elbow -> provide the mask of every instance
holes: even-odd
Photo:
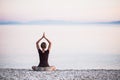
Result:
[[[36,42],[36,46],[38,43],[39,42]]]
[[[49,40],[49,44],[53,44],[50,42]]]
[[[51,41],[50,43],[49,41],[49,45],[52,45]]]

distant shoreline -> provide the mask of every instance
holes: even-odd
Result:
[[[71,21],[57,20],[38,20],[34,21],[29,21],[25,22],[15,21],[0,21],[0,25],[14,25],[12,24],[19,25],[74,25],[87,24],[120,24],[120,21],[110,21],[106,22],[108,21],[104,22],[98,22],[92,21],[94,22],[90,21],[92,22],[85,22],[75,21]]]
[[[77,70],[72,69],[64,70],[48,71],[34,71],[31,69],[21,69],[5,68],[0,68],[0,80],[25,80],[23,79],[32,80],[42,80],[40,79],[45,80],[116,80],[120,79],[120,70],[112,69],[90,69],[86,70],[88,69],[84,70],[85,69]]]

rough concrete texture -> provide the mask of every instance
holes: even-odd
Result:
[[[0,69],[0,80],[120,80],[120,70],[112,70],[98,69],[82,70],[64,70],[48,71],[35,71],[27,69]]]

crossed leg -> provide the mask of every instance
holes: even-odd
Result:
[[[32,66],[32,69],[36,71],[52,71],[56,70],[56,67],[55,66],[45,67]]]

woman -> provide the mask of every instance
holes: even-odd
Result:
[[[49,66],[48,60],[49,54],[51,47],[51,43],[46,37],[44,32],[43,35],[36,43],[36,46],[39,54],[39,58],[40,62],[38,66],[33,66],[32,69],[35,70],[45,71],[50,70],[51,71],[57,69],[53,66]],[[48,44],[48,48],[46,49],[47,46],[45,42],[42,42],[41,45],[41,49],[39,46],[40,41],[44,38],[46,41],[47,39]]]

